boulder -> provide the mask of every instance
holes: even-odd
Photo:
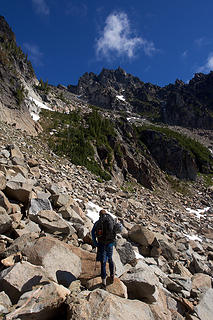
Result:
[[[8,311],[9,309],[12,305],[12,304],[9,297],[8,296],[3,290],[1,293],[0,291],[0,314],[6,314],[10,311]]]
[[[5,258],[6,257],[10,257],[9,256],[17,253],[18,252],[19,252],[23,253],[27,248],[33,246],[35,242],[38,237],[38,235],[34,233],[28,233],[21,236],[14,240],[10,246],[8,247],[4,253]]]
[[[132,320],[139,320],[143,319],[150,320],[156,320],[152,313],[148,305],[140,301],[136,300],[132,300],[124,299],[100,289],[97,289],[91,292],[82,295],[80,294],[69,303],[69,309],[67,315],[67,320],[72,320],[79,319],[77,320],[94,319],[121,320],[131,319]]]
[[[123,274],[128,270],[132,267],[131,266],[127,264],[126,266],[123,265],[121,261],[120,257],[116,249],[117,248],[113,248],[113,259],[115,267],[115,274],[118,278],[119,277]]]
[[[100,275],[101,271],[100,264],[100,262],[96,262],[96,253],[91,253],[78,247],[77,247],[70,245],[70,247],[73,253],[74,253],[80,258],[81,262],[81,272],[79,276],[79,280],[80,278],[82,282],[85,283],[87,280],[92,279]]]
[[[32,175],[37,179],[39,179],[41,176],[41,172],[39,168],[40,167],[31,167],[33,168],[29,168],[31,169],[29,170]]]
[[[192,256],[192,260],[189,266],[189,270],[190,270],[192,274],[199,273],[205,273],[210,275],[211,274],[211,270],[210,269],[205,262],[206,261],[203,261],[202,257],[195,253]]]
[[[22,221],[22,225],[21,229],[15,229],[15,235],[16,233],[19,237],[23,235],[28,233],[32,233],[37,234],[38,237],[41,231],[41,227],[40,229],[39,225],[34,222],[30,220],[28,221]]]
[[[173,271],[174,273],[179,274],[184,277],[188,277],[191,278],[192,276],[191,272],[181,263],[178,260],[175,264]]]
[[[70,195],[64,194],[60,194],[62,193],[58,194],[51,195],[50,199],[52,203],[55,208],[60,208],[60,207],[68,205],[70,200]]]
[[[114,278],[113,284],[111,281],[109,276],[108,278],[107,276],[106,283],[106,291],[115,295],[123,298],[127,298],[127,288],[122,281],[118,278]],[[98,277],[87,281],[85,285],[87,289],[92,290],[103,287],[102,286],[102,281],[101,277]]]
[[[169,242],[165,239],[161,239],[163,238],[159,239],[158,240],[160,244],[161,252],[161,253],[163,257],[167,259],[167,261],[177,260],[178,258],[178,251],[174,244]]]
[[[15,310],[7,315],[6,320],[13,319],[28,319],[39,320],[44,319],[42,320],[53,319],[61,319],[66,313],[66,309],[64,303],[66,297],[70,294],[70,290],[69,290],[61,285],[55,284],[57,283],[49,282],[51,283],[45,284],[23,294],[20,298],[18,302]]]
[[[212,279],[209,275],[201,273],[197,273],[196,275],[195,273],[191,279],[192,283],[192,289],[203,291],[205,291],[212,287]]]
[[[77,230],[77,234],[80,239],[84,240],[87,235],[89,232],[88,228],[87,228],[83,225],[81,225],[77,228],[75,226],[76,231]]]
[[[18,146],[10,145],[8,147],[10,151],[10,156],[12,157],[16,157],[22,159],[24,159],[24,155],[23,154],[20,150]]]
[[[19,173],[26,178],[28,177],[28,172],[29,172],[27,168],[19,165],[11,165],[7,171],[6,169],[6,174],[7,180],[11,180],[15,175]]]
[[[124,264],[130,263],[130,264],[135,262],[136,258],[136,256],[133,248],[132,245],[128,242],[124,240],[118,240],[116,243],[116,249],[120,257],[122,264],[126,265]]]
[[[213,302],[212,304],[213,298],[213,289],[211,288],[210,288],[203,294],[198,304],[195,308],[195,312],[196,311],[198,315],[200,320],[212,320],[213,310]]]
[[[82,267],[82,271],[79,277],[84,284],[87,280],[92,279],[100,275],[101,271],[101,269],[100,262],[96,262],[96,253],[92,253],[82,249],[82,248],[71,246],[72,250],[81,260]],[[120,260],[119,254],[117,252],[115,248],[113,250],[113,259],[115,266],[115,275],[119,277],[126,271]],[[108,264],[107,262],[106,268],[108,275],[109,273],[109,269]]]
[[[6,186],[6,178],[3,172],[0,172],[0,190],[4,190]]]
[[[37,159],[32,158],[27,161],[27,162],[30,168],[31,168],[35,167],[39,165],[39,163]]]
[[[161,280],[163,284],[165,288],[166,286],[167,290],[168,290],[173,293],[181,293],[181,292],[183,289],[183,287],[179,284],[168,277],[165,277],[161,279]]]
[[[13,304],[17,302],[21,295],[25,292],[32,290],[33,286],[37,285],[42,282],[49,282],[48,276],[43,267],[39,266],[32,265],[31,263],[24,261],[25,262],[20,262],[11,267],[4,270],[0,274],[0,284],[1,290],[5,292],[10,298]]]
[[[55,233],[55,232],[64,234],[68,235],[69,234],[73,234],[75,231],[75,229],[70,226],[61,216],[54,211],[52,210],[42,210],[38,212],[37,217],[38,222],[40,226],[46,230],[51,233]]]
[[[140,225],[134,225],[129,232],[129,236],[130,240],[143,246],[147,246],[151,245],[155,237],[154,233],[147,229],[147,228]]]
[[[25,160],[21,158],[15,156],[11,158],[12,164],[15,165],[24,166],[22,167],[26,166]]]
[[[5,209],[1,207],[0,208],[0,234],[2,234],[8,231],[11,231],[12,223],[12,221],[9,215],[7,214]]]
[[[120,279],[127,287],[128,293],[128,297],[131,299],[137,299],[145,302],[152,303],[157,301],[158,294],[158,290],[157,288],[159,284],[158,278],[156,277],[154,273],[151,272],[147,269],[141,269],[143,268],[137,269],[133,268],[127,272],[120,277]]]
[[[34,244],[34,245],[23,250],[23,254],[27,256],[28,261],[36,265],[43,266],[50,278],[59,284],[69,287],[70,283],[80,276],[81,272],[81,261],[79,257],[75,253],[71,246],[59,240],[49,237],[40,237]]]
[[[11,213],[12,211],[12,206],[8,199],[2,191],[0,191],[0,207],[3,207],[6,211],[7,213]]]
[[[150,305],[150,308],[152,312],[155,317],[155,319],[168,320],[184,320],[184,319],[176,310],[172,308],[173,312],[175,311],[176,315],[176,316],[172,317],[172,313],[169,308],[169,304],[168,302],[171,295],[163,288],[159,288],[158,293],[159,291],[157,302]]]
[[[30,198],[31,196],[32,188],[32,184],[30,183],[26,183],[9,181],[6,185],[5,192],[6,196],[11,199],[19,201],[25,204],[29,203]]]
[[[182,290],[185,290],[190,292],[192,288],[192,283],[190,278],[188,277],[184,277],[180,275],[176,274],[173,274],[169,275],[170,280],[171,279],[180,286],[182,287]]]
[[[34,198],[30,200],[29,209],[28,214],[30,219],[33,221],[37,222],[37,214],[42,210],[52,210],[52,206],[50,201],[46,198]]]
[[[85,214],[81,208],[75,200],[71,199],[70,200],[69,205],[71,208],[72,209],[83,219],[85,219],[86,215],[85,217]]]
[[[22,260],[22,256],[21,252],[18,252],[6,258],[1,260],[2,265],[4,265],[6,267],[10,267],[15,265],[15,263],[20,262]]]
[[[84,224],[84,220],[77,214],[75,210],[74,210],[69,206],[65,206],[61,207],[58,211],[58,213],[60,213],[64,219],[66,219],[70,221],[70,222]]]

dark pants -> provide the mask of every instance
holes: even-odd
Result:
[[[100,244],[99,242],[98,247],[96,260],[101,262],[101,278],[104,279],[106,278],[106,262],[108,261],[109,264],[110,276],[114,274],[114,264],[112,259],[113,251],[113,247],[114,243],[106,244],[108,245]]]

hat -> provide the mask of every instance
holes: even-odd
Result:
[[[99,211],[99,215],[104,214],[106,214],[106,211],[103,209]]]

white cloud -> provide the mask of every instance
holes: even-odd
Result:
[[[50,11],[49,7],[47,5],[45,0],[32,0],[33,3],[36,11],[39,14],[49,15]]]
[[[147,40],[140,37],[134,37],[130,29],[130,25],[127,14],[123,12],[118,13],[113,13],[108,16],[106,20],[105,27],[100,37],[96,43],[96,50],[97,56],[103,56],[107,58],[111,58],[112,54],[116,54],[119,56],[126,55],[130,58],[134,58],[136,49],[142,48],[145,54],[149,56],[153,54],[156,50],[153,42]]]
[[[42,65],[42,58],[43,54],[40,50],[38,46],[34,44],[24,43],[23,45],[26,50],[28,54],[30,59],[34,65],[38,66]]]
[[[198,68],[197,72],[207,72],[207,73],[211,71],[213,71],[213,51],[208,57],[206,63],[202,66]]]

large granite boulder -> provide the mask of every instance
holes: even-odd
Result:
[[[210,288],[203,294],[198,304],[195,309],[198,315],[200,320],[212,320],[213,310],[213,289],[211,288]]]
[[[77,320],[93,319],[112,320],[127,320],[125,319],[138,320],[144,319],[149,320],[156,320],[148,305],[140,301],[136,300],[131,300],[125,299],[109,293],[101,289],[97,289],[91,292],[85,292],[85,295],[81,294],[76,298],[72,299],[69,304],[69,308],[67,316],[67,320]]]
[[[132,269],[125,273],[120,277],[120,280],[124,282],[124,283],[127,287],[128,293],[128,297],[131,299],[137,299],[145,302],[152,303],[157,301],[159,281],[155,274],[151,272],[147,269],[138,269],[132,268]]]
[[[39,266],[32,265],[31,263],[24,261],[25,262],[20,262],[11,267],[4,270],[0,273],[0,284],[1,290],[5,292],[9,297],[13,304],[17,302],[20,296],[25,292],[32,290],[32,288],[40,283],[49,282],[48,276],[43,267]]]
[[[129,236],[130,240],[143,246],[147,246],[151,245],[154,240],[155,236],[153,232],[149,230],[145,227],[141,225],[134,225],[129,232]]]
[[[73,234],[75,231],[75,229],[64,220],[59,214],[52,210],[42,210],[38,212],[37,217],[38,223],[42,228],[51,233],[55,233],[55,232],[67,235],[69,234]]]
[[[29,203],[32,191],[32,184],[27,182],[26,183],[13,181],[9,181],[6,185],[5,192],[6,196],[11,199],[19,201],[25,204]]]
[[[10,217],[6,212],[6,210],[2,207],[0,207],[0,234],[2,234],[6,232],[11,230],[12,225],[12,221]]]
[[[71,246],[61,241],[54,238],[48,237],[41,237],[35,242],[33,246],[26,248],[23,252],[27,257],[28,261],[36,265],[43,266],[50,278],[59,284],[69,287],[72,281],[76,280],[81,273],[81,261],[79,257],[75,253]]]
[[[39,320],[44,319],[42,320],[55,319],[61,319],[66,313],[66,309],[64,303],[66,297],[70,294],[69,290],[61,285],[51,282],[50,283],[39,286],[31,291],[24,293],[20,298],[14,311],[10,313],[6,316],[6,320],[13,319],[30,319]]]

